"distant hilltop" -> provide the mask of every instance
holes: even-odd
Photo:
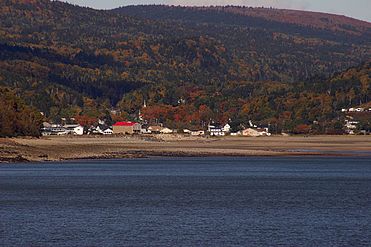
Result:
[[[343,32],[356,35],[361,35],[365,32],[370,32],[371,27],[371,23],[353,18],[341,15],[332,14],[317,12],[298,10],[294,10],[258,7],[234,6],[218,6],[196,7],[169,6],[165,5],[132,5],[134,6],[123,7],[115,9],[114,11],[134,16],[159,19],[169,19],[195,21],[203,17],[195,18],[195,14],[190,14],[200,12],[201,16],[203,12],[213,12],[217,14],[225,13],[234,15],[240,17],[255,17],[270,21],[306,26],[308,27]],[[249,25],[248,21],[245,25]]]

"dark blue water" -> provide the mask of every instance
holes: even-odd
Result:
[[[308,157],[304,158],[194,158],[76,162],[65,163],[0,165],[0,245],[5,246],[371,246],[371,158],[318,158]]]

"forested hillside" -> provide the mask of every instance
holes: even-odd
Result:
[[[232,128],[237,129],[251,120],[270,127],[273,133],[284,131],[298,133],[304,132],[297,127],[304,127],[314,133],[334,133],[342,128],[345,115],[340,113],[340,109],[370,102],[371,96],[371,63],[366,63],[361,66],[347,70],[328,79],[317,78],[310,81],[293,84],[289,83],[265,81],[244,83],[243,85],[233,85],[227,86],[217,91],[208,88],[204,89],[198,88],[198,91],[186,90],[185,104],[169,106],[169,102],[161,105],[148,106],[144,111],[145,119],[159,119],[171,126],[181,126],[185,123],[192,123],[196,125],[203,123],[208,123],[209,119],[216,119],[222,122],[227,122],[231,119]],[[172,90],[170,98],[177,94],[181,89]],[[371,123],[370,114],[367,121]]]
[[[144,111],[147,119],[160,119],[172,127],[199,126],[211,119],[218,121],[231,121],[236,124],[250,119],[273,125],[278,129],[294,130],[298,124],[311,124],[313,120],[331,123],[335,119],[338,108],[370,100],[370,90],[371,24],[349,18],[318,13],[257,9],[233,7],[219,8],[189,8],[158,6],[137,6],[105,11],[79,7],[57,1],[39,0],[2,0],[0,4],[0,85],[12,88],[30,105],[45,113],[48,118],[56,120],[62,117],[84,116],[95,117],[108,115],[111,107],[123,111],[122,118],[135,118],[145,99],[149,106]],[[330,80],[326,79],[351,67],[357,67],[346,72],[351,75],[345,79],[338,75]]]

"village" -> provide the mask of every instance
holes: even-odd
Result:
[[[44,122],[41,131],[42,136],[60,136],[73,135],[77,136],[90,135],[176,135],[204,137],[216,137],[235,136],[258,137],[271,136],[272,134],[267,126],[259,126],[255,124],[250,120],[247,125],[241,125],[240,131],[232,131],[231,125],[227,123],[222,124],[211,121],[204,129],[172,129],[161,123],[150,124],[142,118],[139,111],[138,121],[119,121],[112,124],[107,124],[105,120],[97,119],[96,123],[89,126],[83,126],[77,123],[74,118],[67,119],[62,117],[59,124],[54,123]],[[354,114],[367,114],[371,113],[371,108],[355,108],[341,109],[341,113],[345,114],[345,119],[343,124],[344,134],[354,135],[358,133],[363,134],[368,134],[368,131],[356,131],[359,127],[360,122],[354,119]],[[286,135],[285,133],[281,133],[279,134]]]
[[[272,136],[269,126],[259,126],[250,119],[247,124],[241,124],[238,131],[233,131],[230,123],[218,123],[211,120],[204,128],[196,129],[173,129],[168,127],[161,123],[148,123],[139,110],[139,114],[135,117],[136,121],[118,121],[110,124],[105,120],[97,119],[95,124],[84,126],[78,124],[75,118],[61,118],[59,123],[54,123],[44,122],[41,131],[41,136],[60,136],[73,135],[77,136],[90,135],[165,135],[203,137],[217,137],[234,136],[257,137]],[[358,134],[369,134],[369,131],[360,129],[360,121],[356,120],[357,115],[367,115],[367,119],[371,111],[371,107],[353,107],[349,108],[344,108],[338,111],[345,117],[342,124],[343,134],[353,135]],[[111,114],[115,115],[120,112],[117,110],[111,110]],[[274,134],[287,135],[286,133],[276,133]],[[142,108],[146,108],[146,102]],[[316,120],[313,124],[318,124]]]
[[[98,119],[98,123],[89,127],[83,126],[79,124],[52,124],[44,121],[41,131],[42,136],[59,136],[74,135],[78,136],[87,135],[158,135],[162,134],[166,135],[179,134],[186,136],[196,136],[203,137],[201,136],[221,137],[230,135],[231,136],[248,136],[252,137],[267,136],[272,136],[267,127],[261,128],[249,121],[249,127],[237,132],[232,132],[231,127],[228,123],[226,124],[211,123],[207,126],[207,130],[193,130],[187,129],[177,130],[168,128],[162,124],[152,125],[131,121],[127,121],[117,122],[110,126],[105,123],[106,122]]]

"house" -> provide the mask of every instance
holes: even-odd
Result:
[[[107,135],[112,135],[113,134],[113,130],[109,128],[108,128],[102,132],[104,133],[102,134]]]
[[[112,127],[110,127],[106,124],[101,122],[96,128],[96,131],[100,134],[105,135],[109,134],[113,134],[113,132]]]
[[[257,137],[262,136],[271,136],[271,133],[269,133],[268,128],[248,128],[242,131],[242,133],[243,136]]]
[[[353,121],[345,120],[345,123],[344,128],[345,126],[345,131],[346,133],[351,135],[355,134],[355,130],[357,129],[357,125],[360,123],[357,121]]]
[[[191,136],[204,136],[205,135],[205,131],[201,130],[197,131],[191,131]]]
[[[68,129],[63,126],[62,126],[59,124],[50,124],[44,121],[43,126],[41,129],[41,133],[43,136],[58,135],[66,135],[70,133],[72,133],[73,129]]]
[[[152,134],[160,134],[162,129],[164,128],[161,126],[149,126],[148,129]]]
[[[83,135],[84,133],[84,129],[81,125],[77,124],[65,124],[63,127],[65,130],[67,134],[78,135]]]
[[[84,133],[84,127],[78,124],[72,124],[68,125],[64,125],[63,127],[67,130],[68,134],[79,135],[83,135]]]
[[[143,134],[151,134],[152,132],[146,128],[143,128],[143,126],[140,133]]]
[[[84,133],[84,127],[83,127],[79,125],[80,126],[76,126],[73,130],[73,133],[76,135],[83,135]]]
[[[105,129],[103,126],[104,125],[99,124],[98,125],[95,129],[98,134],[103,134]]]
[[[89,128],[88,127],[87,134],[90,135],[101,135],[102,133],[102,132],[98,127],[92,126]]]
[[[223,131],[223,132],[228,133],[230,132],[231,128],[232,127],[228,124],[226,124],[225,126],[224,124]]]
[[[164,128],[159,132],[162,134],[172,134],[173,132],[174,131],[168,128]]]
[[[192,131],[188,129],[184,129],[183,132],[185,134],[192,134]]]
[[[52,125],[51,124],[47,122],[43,122],[41,130],[41,135],[44,136],[48,136],[52,134],[51,129]]]
[[[211,137],[212,136],[225,136],[225,132],[223,131],[223,127],[220,127],[222,126],[215,124],[217,125],[209,125],[208,127],[208,131]]]
[[[116,134],[131,134],[140,133],[141,131],[141,124],[134,122],[118,122],[113,125],[113,133]]]

